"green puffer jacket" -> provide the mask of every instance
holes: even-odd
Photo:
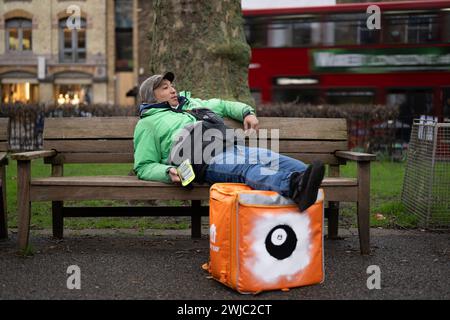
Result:
[[[134,170],[139,179],[171,183],[171,180],[167,172],[168,168],[173,167],[168,161],[172,144],[179,131],[187,125],[198,121],[191,114],[181,111],[199,108],[207,108],[213,111],[220,116],[234,119],[242,122],[244,115],[250,112],[255,113],[254,109],[250,106],[239,102],[226,101],[218,99],[204,100],[195,98],[191,98],[189,93],[183,92],[179,96],[180,105],[178,110],[173,110],[167,103],[152,105],[141,105],[141,120],[138,121],[134,133]]]

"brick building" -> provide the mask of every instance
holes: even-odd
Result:
[[[134,99],[126,98],[126,92],[137,84],[138,65],[132,62],[137,59],[137,50],[133,50],[137,43],[137,34],[134,27],[137,13],[137,0],[80,0],[76,1],[58,0],[0,0],[0,101],[5,102],[79,103],[77,102],[120,104],[134,104]]]

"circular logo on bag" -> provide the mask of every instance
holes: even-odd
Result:
[[[297,239],[296,235],[294,231],[290,226],[286,225],[280,225],[273,228],[269,233],[266,238],[265,243],[266,249],[270,255],[279,260],[282,260],[290,257],[295,250],[297,245]]]

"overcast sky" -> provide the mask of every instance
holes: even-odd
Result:
[[[308,6],[315,6],[328,5],[332,5],[336,4],[336,0],[313,0],[315,1],[307,0],[242,0],[242,9],[254,9],[277,8],[297,7]]]

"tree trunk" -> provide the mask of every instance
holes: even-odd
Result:
[[[184,90],[192,92],[192,96],[204,99],[217,98],[240,101],[254,106],[254,101],[250,93],[248,85],[248,67],[250,60],[251,50],[245,39],[240,0],[153,0],[153,26],[149,34],[151,45],[150,70],[152,74],[168,71],[174,72],[176,76],[175,84],[180,91]]]

